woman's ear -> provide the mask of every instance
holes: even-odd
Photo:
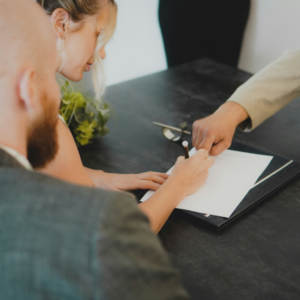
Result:
[[[62,8],[57,8],[59,9],[55,9],[51,16],[51,21],[54,27],[54,30],[58,38],[62,39],[63,38],[64,38],[68,30],[70,20],[70,16],[68,12],[66,10]]]

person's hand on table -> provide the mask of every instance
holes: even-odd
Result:
[[[133,190],[140,189],[147,189],[156,190],[168,179],[169,175],[162,173],[153,172],[149,172],[138,174],[120,174],[106,173],[102,171],[98,170],[94,170],[88,169],[88,173],[94,182],[96,187],[99,188],[112,190],[119,191]]]
[[[236,128],[239,124],[248,118],[248,114],[242,106],[234,102],[226,102],[225,104],[221,105],[217,111],[210,116],[199,120],[195,121],[193,125],[193,144],[196,149],[204,149],[208,151],[210,155],[217,156],[230,147]]]

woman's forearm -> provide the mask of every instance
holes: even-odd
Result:
[[[175,208],[178,204],[186,195],[185,189],[181,186],[171,181],[166,181],[148,200],[144,202],[139,204],[139,208],[146,214],[150,222],[151,227],[154,232],[158,233],[167,220],[170,215]]]
[[[100,170],[95,170],[85,167],[85,170],[88,175],[97,187],[98,180],[99,182],[104,175],[105,177],[105,172]]]

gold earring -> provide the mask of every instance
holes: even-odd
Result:
[[[57,51],[59,52],[63,52],[64,50],[65,45],[65,41],[63,37],[62,39],[58,39],[57,46]]]

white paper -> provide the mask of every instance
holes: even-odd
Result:
[[[207,214],[229,218],[239,204],[243,199],[272,160],[273,156],[261,155],[229,150],[225,150],[222,154],[215,158],[215,164],[209,171],[209,176],[205,183],[195,194],[185,197],[176,208]],[[150,191],[140,200],[143,202],[153,195],[154,191]],[[190,156],[196,153],[195,147],[190,152]],[[172,170],[171,168],[167,173],[170,174]]]

